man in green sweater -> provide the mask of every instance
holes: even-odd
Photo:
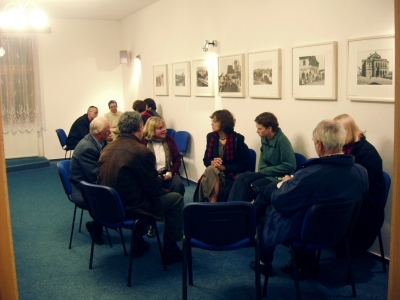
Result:
[[[293,175],[296,169],[296,162],[294,152],[290,142],[279,127],[279,124],[275,115],[268,112],[264,112],[256,117],[255,121],[256,123],[257,132],[261,138],[260,158],[258,172],[248,172],[240,174],[236,177],[227,201],[245,201],[250,202],[254,200],[258,194],[262,193],[268,184],[272,182],[278,182],[286,175]]]

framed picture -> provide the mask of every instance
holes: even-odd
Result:
[[[191,82],[190,77],[191,79],[190,68],[190,62],[182,62],[180,63],[173,63],[172,65],[173,87],[173,94],[177,96],[190,96],[191,94],[191,90],[190,86]]]
[[[394,70],[395,66],[394,35],[387,35],[385,36],[380,36],[348,40],[348,58],[347,95],[350,100],[388,102],[394,102],[394,79],[395,74]]]
[[[331,42],[295,47],[292,48],[292,56],[293,72],[292,77],[293,93],[293,97],[297,99],[324,100],[333,100],[337,99],[337,42]]]
[[[266,51],[253,53],[248,53],[248,64],[249,92],[249,96],[253,98],[281,98],[281,49],[280,49]]]
[[[162,65],[154,66],[153,69],[153,79],[154,91],[155,95],[168,95],[168,67],[167,63]]]
[[[213,64],[211,58],[206,60],[196,60],[192,62],[193,74],[193,91],[196,96],[214,96],[213,72]]]
[[[245,85],[244,62],[245,64],[244,54],[237,54],[239,55],[224,56],[218,58],[218,72],[219,94],[222,97],[245,97],[245,93],[244,89]]]

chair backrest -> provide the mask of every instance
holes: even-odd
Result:
[[[181,153],[184,154],[187,152],[188,147],[190,138],[190,134],[186,131],[176,131],[174,138],[176,142],[178,148]]]
[[[250,157],[248,165],[248,170],[252,172],[255,172],[256,168],[256,154],[255,150],[249,148],[249,153]]]
[[[295,152],[296,166],[297,164],[296,168],[296,171],[300,169],[301,169],[301,167],[307,160],[304,155]]]
[[[358,214],[358,210],[361,203],[361,198],[352,199],[352,200],[321,203],[316,204],[309,208],[304,219],[301,232],[301,243],[307,244],[307,248],[321,248],[336,244],[346,235],[353,220],[355,220]]]
[[[237,249],[243,247],[250,246],[254,241],[256,234],[256,219],[255,208],[253,204],[246,202],[237,201],[237,202],[200,203],[196,202],[187,204],[184,208],[183,213],[184,233],[185,239],[196,246],[204,249],[220,251]]]
[[[123,222],[125,218],[125,214],[121,199],[118,194],[113,188],[101,185],[92,184],[82,181],[81,184],[81,188],[84,199],[89,207],[89,211],[92,217],[97,221],[107,226],[107,224],[113,224]]]
[[[62,129],[58,129],[54,130],[56,131],[58,138],[62,148],[66,145],[67,136],[64,130]]]
[[[386,207],[386,204],[390,188],[391,184],[391,178],[390,178],[389,174],[384,171],[383,172],[383,176],[385,181],[386,187],[385,205]]]
[[[70,180],[69,182],[70,167],[71,161],[69,160],[65,160],[57,163],[58,173],[60,177],[64,190],[68,197],[70,198],[72,191],[72,186]]]
[[[167,128],[166,130],[168,135],[172,137],[174,137],[176,132],[175,130],[171,128]]]

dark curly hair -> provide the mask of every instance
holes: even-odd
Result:
[[[232,133],[234,130],[235,123],[236,121],[232,114],[228,110],[224,109],[222,110],[218,110],[213,113],[210,117],[212,119],[216,118],[216,121],[220,122],[220,129],[226,133]]]

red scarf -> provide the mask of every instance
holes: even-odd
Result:
[[[228,133],[227,136],[225,146],[225,153],[226,161],[229,162],[234,160],[234,133]],[[215,141],[219,136],[217,132],[214,132],[211,138],[208,150],[208,158],[210,159],[214,158],[212,157],[213,149]]]

